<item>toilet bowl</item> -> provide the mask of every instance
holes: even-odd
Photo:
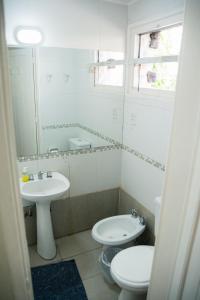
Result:
[[[111,263],[111,274],[114,280],[121,288],[121,292],[119,296],[119,300],[145,300],[150,280],[154,253],[154,246],[134,246],[121,251],[117,254],[113,259]],[[155,200],[155,235],[157,235],[159,222],[161,198],[157,197]]]
[[[154,251],[154,246],[134,246],[121,251],[113,259],[111,265],[111,274],[116,283],[118,284],[121,289],[121,292],[119,296],[119,300],[141,300],[146,299],[146,296],[149,284],[151,273]]]

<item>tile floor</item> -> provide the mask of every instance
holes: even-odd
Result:
[[[87,295],[89,300],[118,300],[119,288],[115,285],[111,286],[106,283],[103,278],[101,274],[100,268],[98,262],[98,258],[101,251],[101,246],[92,239],[90,230],[83,232],[61,238],[56,240],[57,246],[57,255],[55,259],[50,261],[44,260],[38,255],[36,250],[36,246],[29,247],[30,258],[31,266],[33,267],[70,259],[74,258],[76,262],[81,277],[86,290]]]

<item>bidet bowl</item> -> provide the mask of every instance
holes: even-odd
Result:
[[[95,224],[92,230],[92,237],[98,242],[104,245],[114,246],[119,245],[121,245],[129,242],[137,238],[138,236],[142,234],[145,229],[145,225],[140,224],[139,217],[135,218],[130,214],[126,214],[128,215],[122,215],[106,218],[100,221]]]

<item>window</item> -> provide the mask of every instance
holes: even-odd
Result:
[[[139,91],[142,89],[148,89],[168,91],[175,91],[176,85],[176,80],[178,68],[178,56],[180,52],[182,32],[182,24],[177,25],[169,26],[149,32],[141,33],[135,35],[134,60],[134,69],[132,82],[132,86]]]
[[[97,86],[107,86],[122,87],[123,85],[124,62],[124,53],[120,52],[96,51],[95,54],[94,75],[94,85]]]

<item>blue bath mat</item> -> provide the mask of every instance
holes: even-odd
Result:
[[[34,294],[34,299],[37,300],[88,300],[84,287],[77,268],[76,264],[74,260],[69,261],[61,262],[44,266],[35,267],[31,269],[32,273],[32,278]]]

